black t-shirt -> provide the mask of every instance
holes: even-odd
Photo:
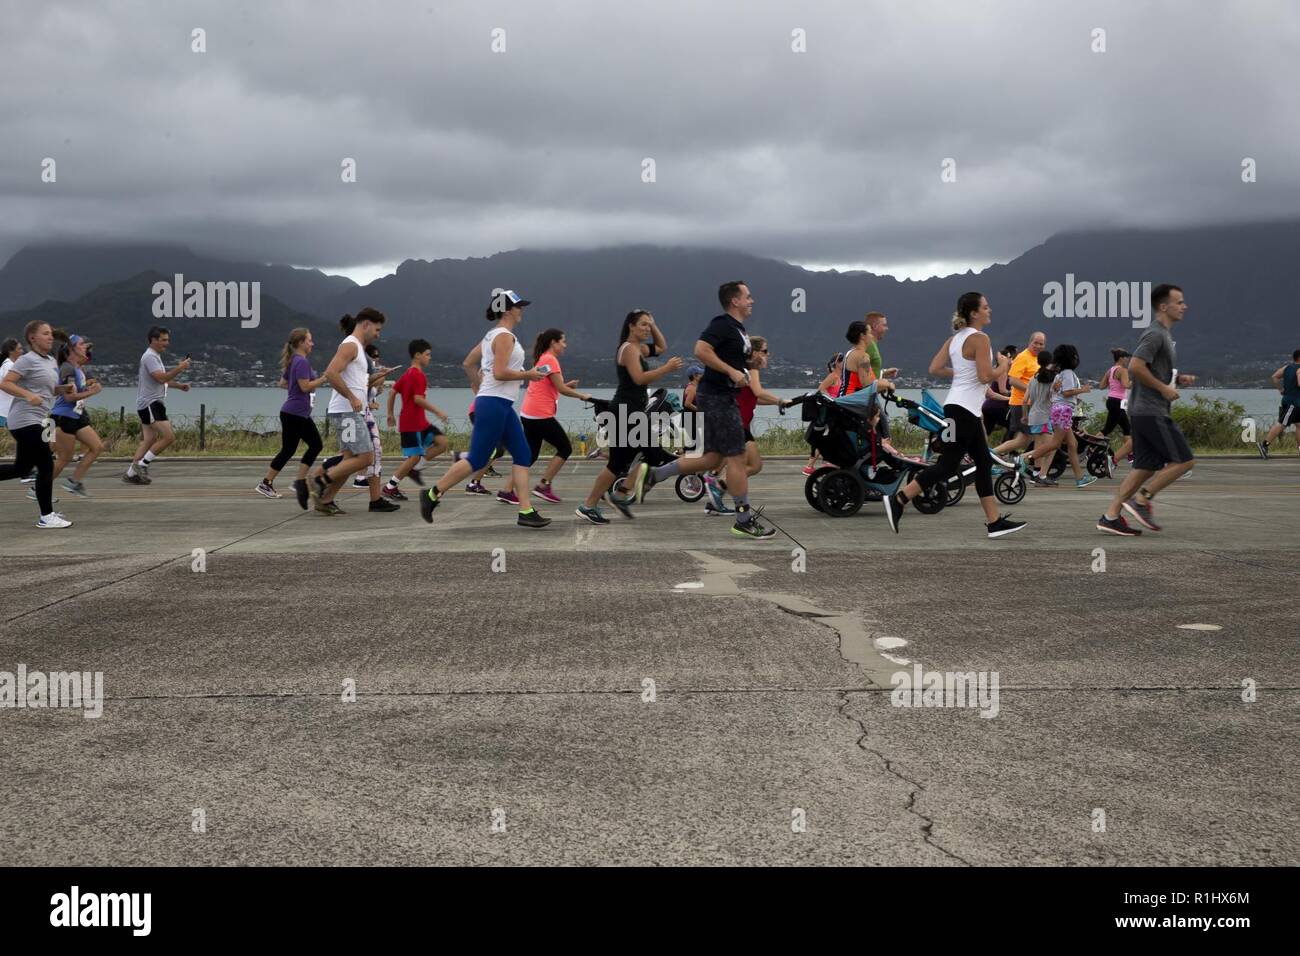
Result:
[[[744,371],[751,349],[750,340],[742,323],[727,314],[723,314],[714,318],[698,338],[711,345],[720,360],[733,368]],[[731,394],[736,390],[728,376],[706,366],[697,391]]]

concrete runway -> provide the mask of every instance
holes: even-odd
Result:
[[[1012,512],[1030,525],[1012,538],[987,541],[974,495],[936,517],[910,511],[895,537],[877,504],[846,520],[823,517],[805,504],[800,462],[770,462],[750,494],[784,532],[763,543],[732,537],[728,524],[658,488],[632,520],[594,528],[571,514],[596,471],[588,462],[567,466],[556,485],[566,504],[540,508],[556,522],[541,532],[514,527],[514,509],[455,492],[425,526],[413,501],[394,514],[367,514],[361,492],[340,496],[348,515],[329,519],[252,493],[265,463],[163,460],[149,488],[124,485],[110,462],[91,470],[88,502],[61,495],[73,529],[41,532],[17,482],[0,485],[0,669],[103,671],[103,717],[62,709],[0,709],[0,862],[11,864],[1119,864],[1300,864],[1300,660],[1295,596],[1300,582],[1300,465],[1293,461],[1207,460],[1158,499],[1164,533],[1113,539],[1092,527],[1116,483],[1033,491]],[[890,676],[922,671],[998,673],[998,713],[986,720],[975,707],[894,707]]]

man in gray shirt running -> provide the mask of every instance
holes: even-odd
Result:
[[[1121,509],[1149,531],[1161,531],[1153,516],[1153,499],[1158,492],[1190,470],[1194,463],[1191,449],[1170,415],[1171,403],[1179,397],[1177,386],[1189,386],[1195,383],[1195,375],[1177,375],[1175,345],[1171,332],[1184,315],[1188,306],[1178,285],[1160,284],[1151,291],[1151,304],[1155,320],[1147,329],[1131,357],[1129,371],[1132,384],[1128,407],[1133,437],[1133,468],[1124,480],[1106,512],[1097,522],[1097,530],[1121,536],[1137,536],[1141,531],[1131,527],[1121,515]]]

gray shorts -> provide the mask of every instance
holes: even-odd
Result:
[[[1008,438],[1013,437],[1020,433],[1030,434],[1028,430],[1025,414],[1026,405],[1008,406],[1006,433]]]
[[[330,429],[338,435],[340,451],[356,454],[369,453],[373,451],[371,436],[363,413],[355,412],[346,412],[334,413],[327,414]]]
[[[703,421],[703,450],[705,454],[718,453],[725,457],[742,456],[745,451],[745,432],[735,394],[720,394],[697,391],[696,406],[700,410]]]

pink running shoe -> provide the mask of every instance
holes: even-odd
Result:
[[[533,494],[546,501],[552,503],[561,503],[561,498],[553,492],[551,486],[540,482],[533,490]]]
[[[516,494],[512,492],[498,491],[496,495],[496,499],[498,503],[503,503],[515,505],[519,505],[519,500]]]

